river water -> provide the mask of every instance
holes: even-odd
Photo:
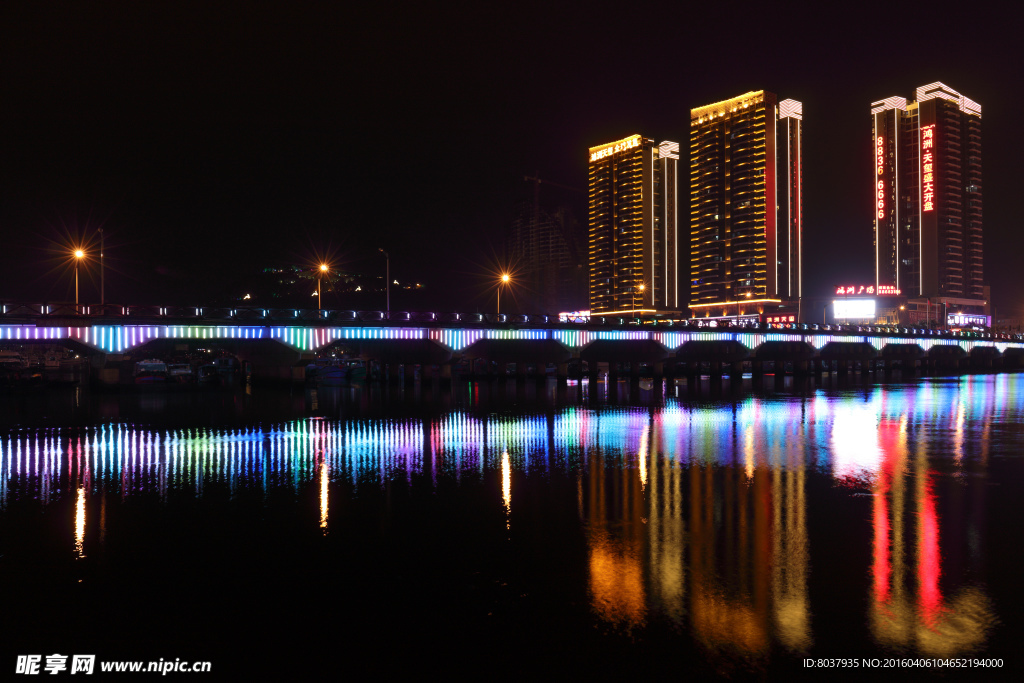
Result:
[[[830,381],[754,391],[750,386],[701,393],[573,384],[567,388],[457,383],[450,391],[426,387],[246,389],[201,392],[100,394],[76,387],[0,397],[0,574],[6,630],[0,667],[14,667],[17,655],[95,654],[98,660],[209,660],[214,681],[231,676],[462,674],[492,678],[611,676],[675,671],[677,675],[780,678],[808,673],[805,660],[857,658],[859,668],[914,659],[1000,660],[1003,666],[971,675],[1020,675],[1024,556],[1024,375],[1000,374],[879,384]]]

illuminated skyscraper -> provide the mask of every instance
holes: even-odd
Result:
[[[624,139],[589,148],[589,243],[590,309],[593,314],[639,311],[679,311],[681,305],[678,275],[677,179],[678,143],[665,141],[659,144],[638,134]]]
[[[731,99],[690,110],[690,308],[695,316],[709,317],[757,314],[798,300],[801,295],[802,257],[802,103],[789,99],[777,103],[775,94],[756,90]]]
[[[980,302],[983,298],[981,147],[981,106],[938,81],[916,89],[917,101],[909,104],[905,98],[892,97],[872,103],[874,166],[874,216],[876,259],[876,286],[894,287],[906,296]]]

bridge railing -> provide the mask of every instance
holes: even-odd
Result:
[[[1024,341],[1024,335],[1002,332],[915,328],[889,325],[850,325],[799,323],[751,323],[747,321],[706,321],[698,319],[674,320],[612,316],[593,316],[565,321],[543,314],[507,314],[409,311],[368,311],[337,309],[322,310],[249,306],[224,307],[97,304],[0,302],[0,318],[4,323],[87,327],[91,325],[117,323],[130,325],[134,322],[169,324],[225,323],[242,325],[258,323],[307,327],[359,325],[448,327],[453,326],[472,328],[489,326],[536,327],[567,329],[606,328],[720,331],[785,331],[799,333],[828,332],[832,334],[871,335],[1014,341]]]

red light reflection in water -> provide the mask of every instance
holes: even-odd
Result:
[[[988,597],[978,587],[964,586],[951,593],[944,592],[940,582],[943,574],[940,523],[935,485],[936,474],[929,466],[925,443],[919,441],[913,455],[908,444],[908,418],[904,415],[898,421],[882,418],[878,430],[881,459],[874,481],[872,509],[873,541],[871,628],[876,641],[899,649],[914,648],[925,654],[948,657],[974,650],[984,644],[994,619]]]
[[[941,554],[939,544],[939,533],[938,520],[929,472],[924,472],[919,475],[918,497],[919,533],[918,579],[919,583],[918,605],[925,624],[930,628],[934,628],[943,606],[943,598],[939,584],[941,572]]]

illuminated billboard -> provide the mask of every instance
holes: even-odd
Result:
[[[924,126],[920,128],[921,136],[922,192],[922,210],[926,212],[934,211],[935,190],[934,135],[935,124]]]
[[[947,315],[947,325],[951,327],[990,327],[990,316],[978,314],[951,313]]]
[[[885,215],[885,191],[883,175],[884,173],[884,138],[879,135],[876,139],[876,157],[877,183],[876,187],[877,211],[877,216],[879,220],[884,219]]]
[[[637,134],[618,141],[589,148],[591,162],[599,161],[600,159],[631,149],[639,147],[641,142],[641,136]]]
[[[874,320],[876,316],[875,299],[836,299],[833,302],[834,319],[839,320]]]
[[[893,285],[857,285],[837,286],[835,293],[838,295],[867,295],[896,296],[901,294],[901,290]]]

